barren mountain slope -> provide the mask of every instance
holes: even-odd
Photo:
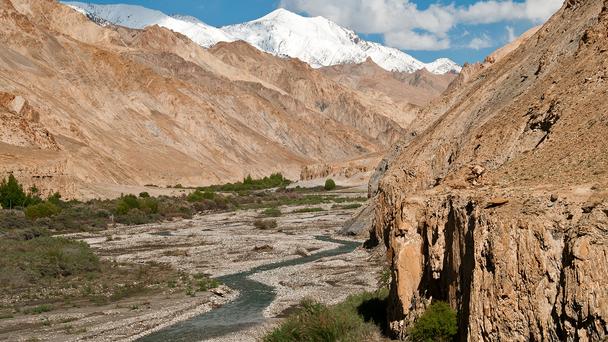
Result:
[[[286,92],[312,109],[320,112],[332,119],[358,129],[377,139],[382,143],[395,142],[402,132],[401,127],[394,122],[402,122],[409,117],[398,104],[390,101],[383,101],[374,96],[368,96],[341,85],[313,69],[305,63],[295,59],[282,59],[263,52],[242,41],[227,43],[219,43],[209,50],[213,54],[229,65],[245,69],[250,73]]]
[[[282,171],[296,178],[302,165],[329,160],[346,160],[382,150],[398,136],[401,128],[372,109],[362,108],[365,118],[352,124],[347,120],[332,117],[244,70],[226,64],[183,36],[157,27],[140,30],[98,26],[76,11],[50,0],[0,0],[0,93],[0,114],[11,119],[1,123],[0,172],[12,171],[28,184],[34,183],[46,190],[59,190],[70,196],[96,196],[85,191],[89,184],[199,184],[235,180],[249,173],[255,176],[266,175],[274,171]],[[360,106],[339,89],[330,90],[348,106]]]
[[[425,106],[432,100],[440,96],[458,74],[450,73],[438,75],[431,73],[424,69],[412,73],[398,72],[389,72],[381,68],[370,59],[360,64],[348,64],[322,68],[321,71],[326,75],[337,82],[370,95],[379,97],[385,95],[395,102],[403,102],[412,104],[420,107]]]
[[[470,79],[453,89],[453,100],[440,102],[438,121],[404,141],[388,164],[377,193],[374,236],[386,244],[393,271],[389,316],[393,332],[403,335],[431,298],[448,301],[458,311],[460,340],[602,340],[608,332],[608,171],[608,71],[608,1],[570,0],[547,24],[515,50],[493,64],[470,74]]]
[[[423,108],[431,101],[439,97],[456,77],[455,73],[435,74],[423,69],[411,73],[401,72],[389,72],[381,68],[370,59],[363,63],[339,65],[320,69],[325,75],[341,84],[366,95],[380,102],[390,104],[397,108],[390,117],[408,130],[414,120],[415,121]]]

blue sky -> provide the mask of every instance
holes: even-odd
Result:
[[[460,64],[482,60],[493,51],[534,26],[541,24],[562,5],[563,0],[365,0],[168,0],[79,0],[102,4],[127,3],[160,10],[168,14],[184,14],[194,16],[211,25],[220,26],[244,22],[259,18],[279,7],[284,7],[300,14],[313,16],[322,15],[357,32],[365,39],[376,41],[400,49],[425,62],[429,62],[439,57],[448,57]]]

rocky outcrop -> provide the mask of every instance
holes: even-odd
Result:
[[[380,167],[370,192],[375,197],[376,207],[371,241],[384,244],[393,270],[389,314],[390,328],[397,335],[405,339],[409,328],[431,300],[445,300],[458,311],[459,339],[464,341],[551,340],[602,340],[608,335],[608,209],[608,140],[607,101],[608,1],[571,0],[545,25],[513,51],[470,74],[468,80],[448,90],[451,98],[443,98],[427,111],[430,121],[404,137]]]

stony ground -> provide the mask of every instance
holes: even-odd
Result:
[[[68,236],[85,241],[104,259],[136,263],[155,262],[168,264],[181,271],[193,274],[204,273],[214,277],[238,272],[272,262],[298,258],[303,254],[335,248],[335,244],[316,240],[314,236],[323,235],[332,236],[352,214],[355,209],[337,209],[330,204],[316,206],[327,211],[304,213],[292,212],[306,207],[281,207],[282,216],[274,218],[278,224],[276,228],[262,230],[254,227],[253,222],[260,217],[260,209],[197,216],[190,220],[130,227],[115,227],[102,232],[73,234]],[[74,341],[78,340],[113,341],[128,341],[176,322],[196,315],[221,305],[238,295],[223,286],[217,293],[199,292],[194,297],[181,293],[168,293],[134,297],[104,306],[90,306],[57,310],[37,315],[24,315],[0,320],[0,340]],[[269,271],[255,275],[255,279],[277,287],[277,299],[264,313],[269,319],[267,325],[222,338],[226,340],[255,340],[305,297],[309,297],[328,303],[337,302],[350,294],[376,288],[376,275],[381,267],[365,250],[361,249],[349,254],[323,259],[312,263]],[[362,194],[347,193],[342,196],[358,196]]]

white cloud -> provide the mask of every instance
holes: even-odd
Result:
[[[435,35],[429,34],[421,34],[411,31],[399,31],[397,32],[389,32],[385,34],[385,43],[389,46],[409,50],[440,50],[447,49],[451,46],[449,38],[439,38]]]
[[[490,38],[486,33],[481,36],[473,38],[467,46],[471,49],[478,50],[486,48],[492,47],[492,42]]]
[[[517,38],[515,34],[514,28],[511,26],[506,26],[507,36],[507,38],[508,42],[512,42]]]
[[[320,15],[361,33],[383,34],[388,45],[415,50],[431,50],[444,49],[450,47],[449,33],[457,24],[488,24],[516,20],[524,20],[539,23],[547,19],[562,5],[564,0],[526,0],[522,2],[516,2],[512,0],[481,0],[471,5],[463,6],[434,4],[423,10],[419,9],[414,0],[281,0],[280,6],[292,10],[302,12],[315,16]]]

